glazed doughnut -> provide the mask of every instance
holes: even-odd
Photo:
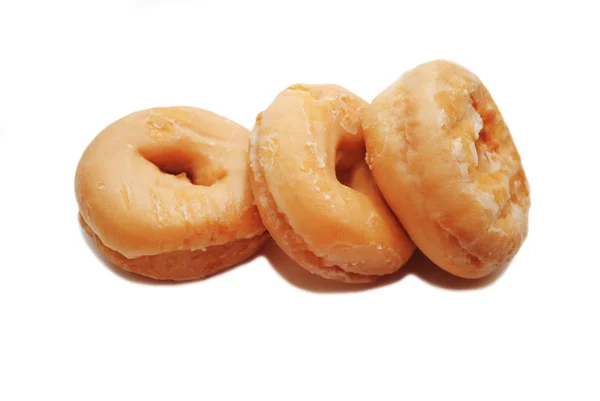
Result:
[[[250,131],[229,120],[207,111],[190,107],[153,108],[136,112],[115,122],[102,131],[85,150],[77,168],[75,187],[82,225],[109,261],[126,270],[156,279],[185,280],[205,277],[251,257],[268,238],[253,200],[247,177],[247,147]]]
[[[265,225],[276,242],[289,256],[308,271],[326,278],[351,283],[372,282],[377,276],[392,273],[401,267],[411,256],[415,247],[381,196],[364,161],[365,151],[361,125],[361,113],[367,103],[347,90],[336,85],[295,85],[282,92],[266,110],[258,116],[250,142],[249,158],[251,168],[250,181],[259,211]]]
[[[506,124],[487,89],[473,73],[454,63],[443,61],[436,61],[421,65],[403,75],[387,89],[375,98],[365,114],[363,122],[367,151],[367,159],[375,179],[385,198],[417,246],[436,264],[454,275],[467,278],[478,278],[486,275],[510,261],[526,237],[530,202],[529,188],[519,155]]]

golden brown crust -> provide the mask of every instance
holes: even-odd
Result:
[[[367,104],[351,92],[334,85],[295,85],[282,92],[264,113],[259,115],[250,143],[250,181],[263,222],[281,248],[292,258],[309,271],[327,278],[345,282],[371,282],[379,275],[391,273],[401,267],[413,253],[414,246],[383,200],[363,162],[364,152],[361,124],[361,109]],[[346,187],[336,179],[336,167],[347,170],[350,179]]]
[[[233,241],[226,244],[209,247],[204,250],[168,252],[156,255],[145,256],[129,259],[117,252],[105,246],[100,239],[87,224],[80,215],[79,221],[86,232],[95,242],[98,249],[111,263],[127,271],[158,280],[170,280],[179,281],[205,278],[244,261],[254,255],[270,238],[267,232],[252,238]]]
[[[384,196],[418,247],[439,266],[458,276],[472,278],[485,276],[511,259],[522,244],[527,232],[527,217],[530,203],[528,185],[516,147],[500,113],[486,88],[474,74],[452,62],[438,61],[421,65],[408,72],[374,99],[363,120],[369,165]]]

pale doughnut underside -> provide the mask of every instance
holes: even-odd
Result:
[[[279,211],[275,202],[267,190],[266,185],[258,167],[251,176],[255,192],[260,199],[257,205],[263,218],[263,222],[268,228],[273,238],[280,247],[301,266],[310,272],[325,278],[342,282],[359,284],[362,283],[370,283],[375,281],[378,276],[371,276],[348,272],[337,266],[332,265],[310,251],[304,239],[297,235],[289,223],[285,215]]]
[[[373,100],[367,111],[363,122],[367,147],[368,161],[374,176],[386,199],[417,246],[436,264],[455,275],[467,278],[476,278],[484,276],[510,261],[526,237],[529,205],[529,189],[520,158],[509,131],[497,107],[486,88],[474,74],[454,63],[438,61],[419,66],[408,72]]]
[[[129,259],[117,252],[105,246],[80,215],[79,220],[81,225],[89,236],[95,243],[98,249],[106,258],[109,262],[127,271],[157,280],[168,280],[179,281],[199,279],[208,277],[246,260],[253,256],[269,239],[269,234],[266,232],[253,238],[237,240],[226,244],[208,247],[204,250],[167,252],[162,254],[140,257]]]

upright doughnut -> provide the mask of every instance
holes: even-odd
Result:
[[[519,155],[506,124],[487,89],[473,73],[454,63],[443,61],[436,61],[421,65],[406,73],[373,100],[366,112],[363,123],[369,164],[375,179],[387,201],[415,243],[433,262],[453,274],[467,278],[476,278],[484,276],[510,261],[526,237],[530,202],[529,188]]]
[[[347,90],[336,85],[295,85],[283,91],[263,113],[259,114],[250,142],[250,182],[263,222],[278,245],[294,260],[309,271],[326,278],[351,283],[371,282],[378,276],[394,272],[408,260],[414,251],[414,246],[381,196],[364,161],[365,150],[361,126],[362,109],[368,104]]]
[[[76,172],[75,189],[80,211],[82,225],[97,243],[100,250],[113,263],[126,270],[157,279],[188,280],[207,276],[250,257],[268,238],[253,200],[247,177],[247,146],[250,132],[234,122],[210,112],[192,107],[173,107],[148,109],[130,114],[107,127],[92,141],[83,154]]]

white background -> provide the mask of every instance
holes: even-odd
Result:
[[[352,1],[332,2],[183,2],[133,1],[63,4],[56,2],[1,1],[0,15],[0,400],[218,400],[222,399],[437,400],[600,400],[600,289],[598,180],[600,151],[600,65],[598,61],[600,30],[594,3],[565,2],[559,7],[547,2],[408,2]],[[73,184],[76,165],[86,145],[108,124],[130,112],[154,106],[189,105],[210,109],[251,129],[256,113],[266,108],[279,91],[294,83],[340,83],[369,101],[407,69],[437,57],[456,61],[478,74],[492,93],[513,133],[533,191],[529,236],[511,266],[501,274],[479,282],[455,279],[419,257],[377,288],[365,289],[330,283],[303,272],[271,244],[251,262],[207,280],[184,284],[158,284],[117,270],[100,260],[79,229]]]

